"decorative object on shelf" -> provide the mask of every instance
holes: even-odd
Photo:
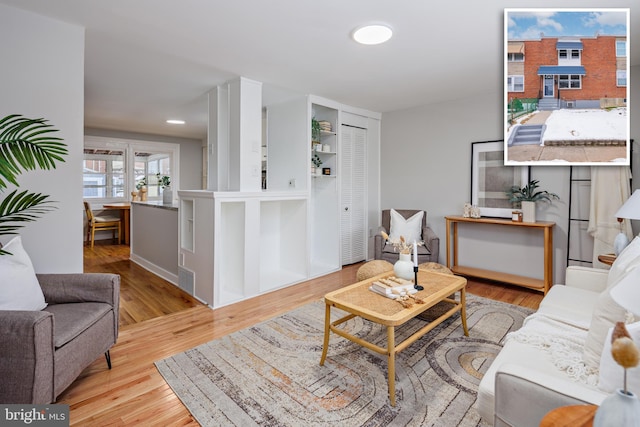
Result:
[[[321,131],[328,132],[332,132],[332,123],[326,120],[322,120],[317,122],[319,126]]]
[[[551,203],[553,199],[559,200],[559,196],[557,194],[542,190],[538,191],[539,184],[539,180],[530,180],[528,184],[521,188],[515,185],[505,192],[511,203],[520,203],[523,215],[523,222],[536,222],[535,213],[535,206],[536,202],[546,202]]]
[[[170,185],[171,181],[169,176],[163,175],[157,172],[156,176],[158,180],[158,184],[162,189],[163,204],[167,204],[168,205],[173,203],[172,189]]]
[[[471,204],[479,207],[481,216],[492,217],[511,218],[513,207],[504,193],[509,186],[523,186],[529,181],[529,167],[504,166],[504,140],[495,141],[477,142],[472,143],[471,197]]]
[[[314,154],[311,160],[315,168],[314,172],[316,176],[317,175],[320,175],[322,171],[320,168],[320,167],[323,163],[319,156],[316,154]]]
[[[331,148],[330,144],[323,144],[322,147],[322,151],[325,152],[331,152]]]
[[[473,205],[471,209],[471,214],[470,212],[471,218],[476,218],[476,219],[481,217],[481,213],[480,209],[477,205]]]
[[[39,168],[44,170],[55,169],[56,161],[64,162],[62,156],[67,154],[66,144],[60,138],[49,135],[57,131],[43,119],[31,119],[15,114],[6,116],[0,120],[0,144],[3,148],[0,152],[0,192],[4,191],[9,184],[18,187],[17,176],[22,172]],[[16,234],[16,230],[24,226],[15,223],[30,222],[38,219],[39,215],[54,209],[48,196],[41,193],[31,193],[26,190],[20,192],[16,189],[3,198],[0,213],[0,235]],[[0,255],[8,255],[7,251],[0,250]]]
[[[313,145],[313,151],[320,152],[324,151],[323,150],[323,145],[319,143],[314,142]]]
[[[321,129],[320,122],[315,119],[315,117],[313,117],[311,121],[311,133],[312,141],[318,141],[319,143],[320,139]]]
[[[138,192],[136,191],[132,191],[131,194],[132,198],[131,199],[132,202],[136,201],[138,198]]]
[[[147,201],[147,190],[146,186],[142,186],[139,190],[140,196],[140,201]]]
[[[617,322],[613,330],[611,341],[611,353],[615,361],[624,368],[624,374],[623,389],[618,389],[611,395],[605,398],[597,410],[594,418],[593,427],[620,427],[633,426],[637,427],[640,423],[640,401],[635,394],[627,390],[627,369],[638,366],[640,359],[640,353],[628,332],[623,322]]]
[[[331,169],[327,167],[328,168],[322,168],[322,174],[325,175],[331,175]]]
[[[615,216],[620,224],[620,232],[616,237],[614,241],[614,252],[616,256],[629,244],[629,239],[623,229],[623,219],[640,219],[640,190],[635,190],[631,196],[620,208],[616,213]]]

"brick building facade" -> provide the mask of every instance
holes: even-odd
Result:
[[[539,40],[508,41],[507,52],[507,100],[530,98],[556,100],[557,107],[598,108],[602,105],[620,105],[626,103],[627,93],[627,61],[626,36],[617,36],[599,35],[595,37],[571,38],[544,37]]]

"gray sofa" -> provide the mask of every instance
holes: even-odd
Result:
[[[418,259],[419,263],[434,262],[438,262],[439,254],[439,238],[427,224],[427,213],[425,210],[422,222],[422,231],[421,235],[424,245],[418,247]],[[374,259],[383,260],[393,263],[399,260],[399,254],[391,244],[387,243],[383,237],[378,233],[374,238]],[[390,216],[390,209],[382,210],[381,230],[389,234],[391,221]],[[421,211],[417,210],[395,210],[406,219]]]
[[[86,367],[105,353],[109,369],[111,365],[109,350],[115,343],[118,335],[119,293],[120,279],[119,275],[94,273],[90,274],[46,274],[37,276],[48,306],[43,311],[0,311],[0,404],[23,403],[41,404],[55,402],[58,396],[75,380]]]

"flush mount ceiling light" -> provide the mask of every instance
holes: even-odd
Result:
[[[374,45],[383,43],[389,40],[392,36],[392,29],[386,25],[376,24],[374,25],[369,25],[358,28],[353,32],[352,37],[356,42],[367,45]]]
[[[171,124],[176,124],[180,125],[185,124],[185,122],[184,120],[174,119],[170,119],[166,120],[166,123]]]

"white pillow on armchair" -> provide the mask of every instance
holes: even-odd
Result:
[[[415,241],[419,242],[422,241],[421,234],[422,236],[422,222],[425,211],[421,211],[406,219],[399,213],[392,208],[390,211],[390,231],[389,238],[393,241],[398,241],[402,235],[409,244]]]
[[[10,253],[10,255],[0,255],[0,310],[14,310],[37,311],[44,309],[47,305],[31,261],[23,247],[20,236],[15,236],[8,242],[2,246],[2,249]]]

